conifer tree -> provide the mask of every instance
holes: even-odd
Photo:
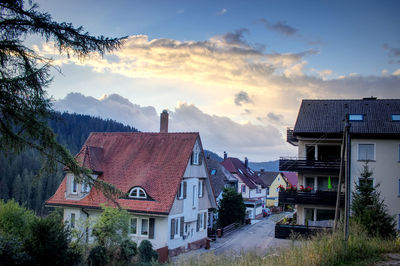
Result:
[[[246,208],[241,194],[236,192],[233,188],[224,188],[221,201],[220,202],[218,210],[218,222],[219,226],[224,227],[230,224],[235,223],[240,223],[244,221]]]
[[[28,148],[33,148],[39,151],[45,160],[43,165],[45,169],[55,169],[58,163],[65,165],[73,172],[78,181],[83,178],[90,182],[94,182],[91,178],[89,170],[80,166],[66,148],[57,142],[55,134],[48,125],[47,121],[53,114],[50,101],[45,90],[51,81],[50,72],[51,60],[42,56],[26,46],[23,41],[29,36],[38,36],[47,42],[52,41],[59,52],[83,58],[92,53],[98,53],[102,55],[107,52],[117,49],[121,44],[122,38],[107,38],[103,36],[95,37],[90,35],[81,27],[75,27],[70,23],[52,21],[50,14],[39,11],[38,5],[29,0],[25,4],[23,0],[2,0],[0,4],[0,150],[7,151],[20,152]],[[102,184],[103,192],[109,195],[114,192],[113,187]]]
[[[380,198],[380,193],[377,189],[379,188],[379,183],[374,187],[370,179],[374,173],[369,168],[368,164],[366,162],[360,174],[361,177],[358,185],[356,183],[356,190],[352,194],[353,198],[352,205],[352,212],[353,218],[365,228],[370,236],[379,236],[385,238],[387,238],[396,236],[395,223],[394,217],[389,214],[383,199]]]

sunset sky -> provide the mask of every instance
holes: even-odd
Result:
[[[54,64],[61,67],[62,75],[54,71],[54,80],[48,89],[49,95],[55,99],[55,109],[89,114],[114,119],[133,126],[142,131],[157,131],[159,123],[158,116],[163,109],[169,109],[171,118],[170,131],[199,131],[205,148],[220,154],[225,150],[231,155],[243,159],[245,155],[252,161],[276,160],[280,156],[295,155],[296,149],[285,142],[286,127],[294,126],[301,99],[358,98],[376,96],[380,98],[400,98],[400,1],[149,1],[82,1],[40,0],[40,9],[47,11],[58,21],[72,22],[76,26],[82,25],[90,34],[111,37],[129,36],[122,49],[102,58],[94,55],[84,61],[59,55],[52,44],[34,43],[33,48],[42,54],[54,59]]]

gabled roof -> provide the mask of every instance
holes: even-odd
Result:
[[[288,180],[289,184],[293,186],[297,186],[298,182],[298,177],[296,172],[282,172],[282,173],[286,178]]]
[[[294,129],[294,135],[321,134],[342,134],[344,126],[344,121],[346,114],[359,114],[363,115],[363,121],[350,121],[351,125],[350,134],[375,135],[389,135],[391,136],[400,134],[400,122],[396,122],[392,121],[392,114],[400,114],[400,99],[387,99],[365,98],[364,99],[350,100],[303,100],[299,112]]]
[[[260,171],[256,172],[258,176],[263,182],[265,186],[269,187],[280,173],[281,172],[271,172],[263,171]]]
[[[216,198],[220,194],[222,190],[223,190],[226,183],[236,183],[239,181],[227,170],[217,161],[213,159],[209,158],[207,158],[207,163],[208,171],[210,178],[214,191]],[[213,170],[215,170],[215,174],[211,174]]]
[[[102,170],[98,178],[114,185],[123,192],[128,192],[132,187],[139,186],[143,188],[152,200],[121,199],[117,200],[121,207],[126,208],[131,211],[167,214],[170,210],[196,141],[199,137],[199,133],[91,133],[76,158],[91,169]],[[46,203],[50,205],[67,205],[89,207],[99,207],[101,203],[108,202],[104,195],[95,188],[90,191],[89,195],[80,200],[65,200],[66,182],[66,176],[56,192]]]
[[[254,171],[249,168],[246,168],[244,163],[237,158],[228,157],[221,163],[229,172],[233,174],[237,174],[242,181],[251,189],[256,189],[258,185],[262,185],[260,186],[265,187],[264,183],[263,183],[255,173]]]

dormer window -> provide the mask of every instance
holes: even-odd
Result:
[[[400,121],[400,114],[392,114],[392,121]]]
[[[361,114],[350,114],[349,117],[349,121],[363,121],[363,115]]]
[[[143,188],[139,187],[135,187],[133,188],[132,188],[130,192],[128,197],[130,198],[134,198],[145,199],[147,198],[147,195]]]
[[[71,186],[71,193],[73,194],[77,194],[77,187],[78,185],[74,177],[72,177]]]
[[[243,175],[243,173],[241,169],[239,167],[238,169],[239,173]]]

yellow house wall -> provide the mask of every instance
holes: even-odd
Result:
[[[274,181],[272,183],[270,187],[268,198],[273,197],[277,198],[274,200],[272,200],[266,199],[266,206],[276,206],[278,203],[278,195],[279,197],[278,187],[281,185],[286,188],[287,185],[282,175],[280,174],[278,174]]]

